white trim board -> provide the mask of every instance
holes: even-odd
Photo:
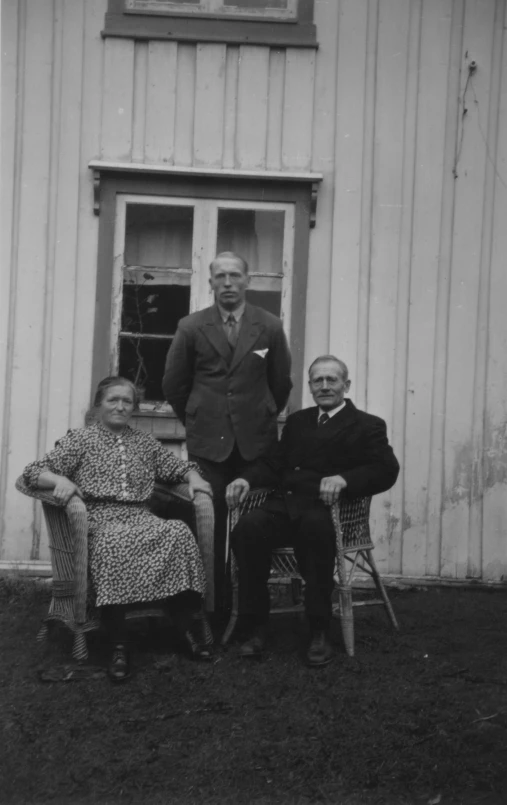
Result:
[[[261,170],[241,170],[221,168],[203,168],[143,163],[91,160],[88,166],[91,170],[100,171],[127,172],[132,173],[150,173],[164,175],[195,176],[193,177],[206,176],[220,178],[243,179],[256,179],[280,181],[309,182],[321,182],[324,174],[317,172],[271,171]]]

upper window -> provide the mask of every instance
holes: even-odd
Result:
[[[129,37],[139,39],[168,39],[186,41],[217,42],[288,47],[316,47],[315,27],[313,23],[313,0],[108,0],[108,11],[106,15],[103,36]]]
[[[162,14],[223,14],[231,17],[263,19],[297,20],[298,14],[298,0],[125,0],[125,6],[126,10],[142,12],[150,11]]]

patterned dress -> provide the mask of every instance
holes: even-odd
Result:
[[[189,589],[203,594],[205,587],[204,569],[195,537],[185,523],[177,520],[162,520],[149,512],[148,503],[154,490],[155,481],[181,483],[189,470],[198,470],[197,465],[179,460],[150,435],[127,426],[121,435],[116,435],[101,424],[95,424],[88,427],[70,431],[43,458],[28,465],[23,474],[26,484],[35,489],[40,473],[45,469],[68,478],[80,488],[87,508],[89,529],[89,558],[91,578],[98,606],[160,600]]]

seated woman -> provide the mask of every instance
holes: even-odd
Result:
[[[165,600],[173,613],[178,612],[194,626],[187,639],[196,659],[211,659],[211,633],[203,613],[201,618],[191,618],[189,613],[201,611],[205,584],[204,569],[194,535],[186,524],[177,520],[161,520],[147,509],[156,480],[172,483],[188,482],[191,496],[198,490],[211,494],[210,485],[200,476],[198,466],[178,459],[164,448],[153,436],[130,427],[128,423],[139,404],[134,384],[122,377],[109,377],[99,383],[94,403],[96,421],[87,427],[70,431],[43,458],[28,465],[23,474],[26,484],[33,488],[51,489],[56,500],[66,504],[75,493],[84,499],[87,508],[89,529],[89,563],[92,586],[112,643],[112,654],[107,673],[112,681],[121,682],[130,675],[129,659],[126,644],[125,612],[130,605]]]

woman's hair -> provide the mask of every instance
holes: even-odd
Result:
[[[126,378],[119,376],[111,376],[105,378],[98,383],[93,404],[93,408],[98,408],[102,402],[105,394],[109,388],[116,386],[124,386],[130,389],[133,393],[134,409],[136,411],[139,407],[139,392],[133,382]]]

